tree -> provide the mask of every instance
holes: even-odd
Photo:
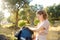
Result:
[[[27,21],[32,27],[34,25],[34,21],[35,15],[34,11],[31,10],[30,6],[26,4],[25,6],[24,4],[23,10],[19,12],[20,18],[24,20],[28,20]]]
[[[54,22],[60,20],[60,4],[58,5],[53,4],[55,5],[48,7],[47,8],[47,12],[49,16],[49,19],[51,23],[52,24],[56,23]]]
[[[5,2],[9,4],[8,6],[7,4],[7,8],[11,9],[12,11],[16,13],[16,20],[15,25],[17,28],[18,24],[18,12],[21,7],[25,4],[30,4],[28,3],[32,0],[4,0]]]
[[[58,5],[54,5],[47,8],[48,15],[53,19],[55,20],[56,18],[56,20],[60,19],[60,4]]]
[[[34,20],[36,16],[36,11],[38,10],[42,10],[43,9],[42,5],[37,5],[37,4],[33,6],[30,6],[26,4],[22,7],[23,10],[19,12],[20,17],[23,19],[28,21],[28,24],[29,22],[31,26],[34,26]]]
[[[30,21],[32,22],[31,25],[34,25],[34,20],[36,17],[36,13],[38,10],[42,10],[43,8],[43,6],[41,5],[35,4],[34,6],[32,5],[29,11],[28,9],[29,14],[30,12]]]
[[[14,24],[16,21],[15,17],[16,19],[16,14],[12,14],[11,12],[11,16],[7,18],[7,21]]]
[[[18,23],[18,15],[20,14],[18,14],[20,9],[23,8],[25,10],[19,13],[21,14],[23,13],[23,15],[19,15],[24,19],[25,19],[29,22],[30,22],[31,25],[34,25],[33,21],[34,22],[35,15],[36,16],[35,12],[40,9],[42,9],[41,5],[37,5],[33,6],[33,9],[32,6],[29,6],[29,2],[32,0],[4,0],[10,4],[9,9],[11,9],[14,13],[15,11],[16,17],[16,24],[15,22],[16,26],[15,24],[16,27]],[[13,3],[13,1],[14,1],[14,2]],[[24,14],[25,14],[25,15],[24,16]]]
[[[0,24],[3,19],[4,19],[4,15],[2,11],[0,11]],[[1,24],[0,25],[1,25]]]

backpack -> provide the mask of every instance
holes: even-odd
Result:
[[[32,40],[32,37],[33,31],[32,31],[28,28],[27,27],[23,27],[22,30],[20,30],[18,34],[17,34],[14,36],[18,38],[18,40]]]

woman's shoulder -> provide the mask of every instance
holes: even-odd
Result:
[[[49,25],[49,20],[47,18],[44,22],[44,23],[48,23]]]
[[[50,24],[48,20],[47,20],[46,19],[42,25],[45,26],[51,25]]]

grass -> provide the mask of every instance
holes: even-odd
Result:
[[[57,33],[60,33],[59,30],[60,32],[60,27],[50,27],[49,30],[47,37],[48,40],[58,40],[58,39],[60,36],[60,34]],[[6,28],[0,28],[0,34],[2,34],[6,35],[9,39],[10,40],[16,40],[16,37],[15,39],[14,34],[15,30],[11,30]]]
[[[47,38],[49,40],[60,40],[60,26],[56,27],[50,27]],[[59,33],[59,34],[58,35],[58,33]]]

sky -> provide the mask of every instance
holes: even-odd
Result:
[[[32,3],[31,1],[29,5],[35,5],[36,4],[43,5],[43,7],[52,6],[55,2],[57,6],[59,3],[60,5],[60,0],[33,0]]]
[[[7,9],[3,10],[2,9],[2,7],[1,7],[3,3],[3,2],[4,1],[0,0],[0,11],[2,11],[4,12],[4,17],[7,18],[11,15],[10,14]]]
[[[52,6],[55,2],[57,6],[59,3],[60,5],[60,0],[33,0],[32,3],[31,1],[29,5],[33,5],[38,4],[43,6],[44,8],[48,6]],[[10,16],[9,12],[6,10],[4,12],[5,14],[4,15],[6,18]],[[2,9],[1,4],[2,6],[2,0],[0,0],[0,12]],[[8,15],[8,16],[7,17],[7,15]]]

